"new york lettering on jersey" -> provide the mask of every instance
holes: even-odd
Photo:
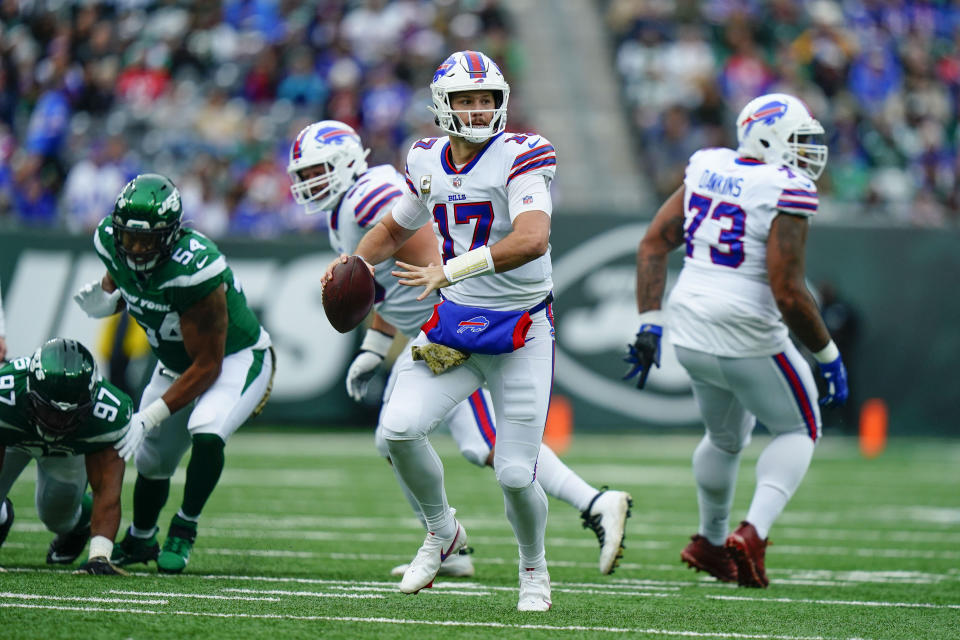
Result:
[[[101,379],[94,392],[94,402],[90,417],[79,425],[76,431],[61,439],[51,440],[43,437],[34,423],[27,394],[27,381],[30,359],[24,357],[9,362],[0,367],[0,445],[19,448],[35,456],[65,456],[91,453],[111,446],[123,436],[133,412],[132,402],[128,396],[107,380]]]
[[[513,222],[508,198],[512,181],[523,175],[542,175],[548,184],[554,178],[557,162],[555,149],[547,139],[535,134],[519,134],[504,132],[491,138],[470,162],[460,167],[453,164],[448,137],[422,139],[413,145],[407,158],[406,187],[421,200],[431,214],[443,262],[481,246],[495,244],[511,232]],[[549,253],[516,269],[479,278],[466,279],[444,289],[443,295],[455,303],[494,309],[518,309],[532,307],[543,300],[552,287],[550,258]],[[533,197],[520,195],[521,202],[526,205],[533,204]]]
[[[229,321],[225,354],[231,354],[262,341],[267,344],[268,340],[256,317],[247,305],[245,297],[223,255],[211,240],[197,231],[184,228],[169,258],[147,274],[137,273],[120,261],[115,261],[114,236],[110,217],[102,220],[95,233],[94,242],[98,254],[119,289],[131,315],[144,330],[154,354],[165,366],[176,372],[183,372],[193,361],[184,348],[180,327],[180,315],[219,286],[225,286]]]

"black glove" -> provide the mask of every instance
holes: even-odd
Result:
[[[663,329],[659,324],[645,324],[641,325],[633,345],[628,345],[628,354],[622,359],[632,366],[623,377],[624,381],[638,374],[637,385],[638,390],[643,388],[652,365],[660,367],[660,345]]]
[[[111,563],[108,557],[102,556],[89,558],[87,562],[82,565],[72,573],[76,575],[116,575],[125,576],[129,575],[127,572]]]

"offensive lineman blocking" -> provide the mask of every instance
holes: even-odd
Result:
[[[436,343],[470,354],[465,361],[436,375],[425,364],[410,360],[398,366],[396,386],[384,410],[383,430],[394,467],[417,500],[428,526],[427,538],[401,580],[400,591],[411,594],[431,585],[444,558],[466,546],[466,533],[448,503],[443,481],[443,466],[427,437],[445,415],[483,384],[490,390],[499,423],[494,468],[504,495],[506,513],[519,544],[520,611],[547,611],[552,605],[544,542],[548,500],[535,475],[552,382],[553,340],[549,235],[552,206],[548,188],[557,164],[554,147],[542,136],[505,134],[509,88],[496,64],[481,52],[465,51],[452,54],[438,67],[430,86],[437,123],[449,136],[416,141],[407,157],[406,191],[388,215],[362,239],[356,254],[376,265],[392,255],[423,226],[433,221],[443,264],[420,267],[398,261],[395,274],[407,286],[424,286],[420,299],[441,288],[444,298],[427,327],[413,342],[413,348],[429,350]]]
[[[784,93],[757,97],[744,107],[737,120],[738,149],[705,148],[690,156],[683,185],[662,205],[639,245],[637,267],[637,300],[641,326],[627,359],[633,366],[625,377],[639,374],[637,386],[642,387],[652,365],[659,365],[660,338],[667,325],[681,365],[688,371],[707,432],[692,456],[700,514],[699,530],[681,554],[682,561],[723,581],[737,581],[742,586],[763,588],[769,584],[764,565],[768,532],[803,479],[820,436],[821,422],[814,379],[809,367],[788,337],[788,327],[813,354],[829,389],[821,404],[845,402],[848,394],[845,366],[804,282],[804,256],[808,225],[818,206],[815,182],[827,163],[827,147],[818,141],[824,130],[801,101]],[[745,520],[728,536],[729,519],[741,454],[758,419],[774,436],[757,461],[755,494]],[[665,285],[667,253],[685,243],[684,265],[664,312],[660,308]]]
[[[353,253],[364,234],[386,216],[407,188],[403,177],[389,164],[368,168],[361,139],[352,128],[340,121],[326,120],[309,125],[298,134],[291,147],[288,168],[294,197],[308,215],[320,212],[326,213],[331,245],[340,255]],[[366,332],[361,348],[348,370],[346,386],[351,397],[359,402],[363,398],[368,382],[387,355],[397,330],[406,336],[416,336],[433,311],[433,301],[418,299],[419,290],[401,285],[391,274],[392,259],[376,265],[377,294],[372,325]],[[622,556],[624,532],[631,499],[627,492],[594,489],[562,462],[550,448],[542,443],[538,459],[538,478],[546,493],[580,510],[584,525],[593,529],[601,543],[599,569],[602,574],[612,573]],[[491,410],[491,394],[481,387],[457,405],[443,419],[463,456],[477,467],[492,466],[497,422]],[[405,262],[419,264],[439,261],[437,242],[430,227],[422,226],[394,257]],[[469,577],[475,571],[470,556],[464,551],[450,555],[442,562],[438,575]],[[412,357],[409,349],[403,349],[392,369],[381,400],[386,407],[396,381],[396,371]],[[381,413],[374,436],[379,453],[389,460]],[[398,475],[401,490],[426,528],[425,520],[414,497]],[[401,576],[409,565],[396,566],[392,573]]]

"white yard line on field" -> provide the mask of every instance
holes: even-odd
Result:
[[[221,591],[236,593],[261,594],[326,598],[367,599],[381,599],[386,596],[375,594],[337,593],[306,591],[266,590],[231,588],[225,588]]]
[[[863,601],[831,600],[788,598],[764,598],[741,596],[705,595],[707,599],[764,602],[791,603],[830,605],[881,607],[923,608],[936,609],[960,609],[960,604],[907,603],[901,602]]]
[[[136,595],[162,597],[177,598],[209,599],[214,600],[249,601],[260,601],[279,602],[282,598],[270,597],[259,597],[229,596],[206,594],[194,594],[188,593],[166,592],[161,593],[155,592],[145,592],[114,590],[109,590],[108,593],[119,595]],[[166,604],[166,601],[160,603]]]
[[[824,636],[798,636],[774,634],[749,634],[733,632],[700,632],[685,630],[568,625],[512,624],[492,622],[450,620],[437,621],[408,619],[341,616],[308,616],[277,614],[219,613],[211,612],[171,611],[160,611],[144,609],[132,609],[58,606],[21,603],[0,603],[0,607],[13,608],[25,608],[70,611],[137,614],[146,615],[207,617],[225,619],[260,619],[364,623],[372,624],[480,628],[536,630],[555,632],[571,631],[578,632],[646,634],[670,637],[695,638],[730,638],[738,640],[868,640],[862,637],[842,639]]]
[[[0,598],[31,600],[75,601],[82,602],[141,604],[163,605],[168,604],[168,600],[161,600],[157,599],[149,600],[122,598],[105,598],[86,596],[58,596],[39,594],[4,592],[0,592]],[[132,593],[132,595],[151,595],[149,594],[144,594]]]

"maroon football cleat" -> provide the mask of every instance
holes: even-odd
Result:
[[[766,588],[769,584],[764,565],[765,551],[770,541],[760,539],[754,526],[744,520],[740,525],[727,539],[725,545],[732,555],[737,567],[737,578],[740,586],[756,588]]]
[[[691,542],[681,551],[681,560],[692,568],[698,571],[704,571],[723,582],[737,582],[737,567],[728,549],[724,546],[713,545],[704,536],[697,534],[691,537]]]

